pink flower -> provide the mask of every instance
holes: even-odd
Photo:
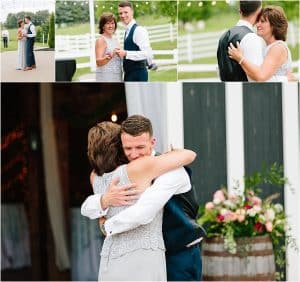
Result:
[[[253,205],[257,205],[260,206],[262,202],[262,201],[259,197],[253,196],[251,199],[251,201]]]
[[[220,221],[224,221],[225,216],[224,218],[224,216],[219,214],[218,216],[217,214],[217,220]]]
[[[213,200],[219,200],[217,201],[222,202],[226,199],[225,198],[224,194],[222,190],[217,190],[214,194],[213,198],[215,199]]]
[[[269,222],[266,222],[265,226],[267,231],[270,232],[272,232],[273,226],[272,222],[268,221]]]
[[[214,208],[214,204],[211,202],[207,202],[205,206],[206,211],[207,210],[210,210]]]
[[[247,210],[252,208],[252,206],[247,204],[248,205],[243,206],[246,208],[244,209],[248,209]]]

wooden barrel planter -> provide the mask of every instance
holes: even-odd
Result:
[[[224,240],[221,238],[207,238],[203,240],[202,247],[203,280],[206,281],[275,281],[275,265],[273,249],[271,240],[269,236],[265,235],[266,236],[261,236],[245,238],[240,238],[236,239],[238,248],[237,254],[231,254],[224,249]]]

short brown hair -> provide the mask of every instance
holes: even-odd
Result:
[[[118,7],[123,7],[121,8],[126,7],[130,7],[133,11],[133,6],[130,2],[126,1],[121,2],[119,3]]]
[[[153,131],[151,121],[147,118],[141,115],[133,115],[129,117],[121,124],[121,133],[126,133],[133,136],[138,136],[144,133],[149,133],[150,137],[151,136],[153,135]]]
[[[244,16],[246,17],[256,12],[262,5],[262,1],[257,1],[250,0],[246,1],[240,1],[240,5],[239,3],[240,9],[240,13]]]
[[[120,125],[110,122],[101,122],[96,125],[89,130],[88,135],[88,146],[87,153],[91,166],[100,177],[104,173],[110,172],[117,168],[120,165],[128,162],[123,151],[120,135],[121,129]]]
[[[262,9],[262,10],[259,16],[259,18],[267,19],[269,22],[272,29],[272,33],[274,36],[276,40],[281,40],[286,41],[287,32],[288,26],[288,21],[283,9],[281,7],[277,6],[267,6]]]
[[[117,28],[117,22],[115,17],[112,13],[108,12],[109,13],[103,13],[100,18],[99,21],[99,33],[102,34],[103,34],[104,30],[103,29],[105,24],[109,22],[114,21],[115,27],[115,31]]]

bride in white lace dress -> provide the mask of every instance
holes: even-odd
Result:
[[[256,81],[266,81],[274,75],[283,76],[287,76],[287,80],[291,81],[298,80],[292,73],[292,60],[290,51],[286,43],[286,39],[288,26],[288,21],[282,8],[278,6],[268,6],[263,8],[256,24],[257,30],[257,34],[263,38],[267,45],[267,46],[264,52],[265,54],[263,64],[260,66],[255,65],[248,60],[244,58],[242,50],[238,43],[236,47],[231,43],[228,49],[229,57],[238,62],[249,77]]]
[[[96,56],[96,66],[97,64],[96,73],[96,82],[122,82],[122,59],[116,54],[115,50],[120,49],[120,45],[118,41],[114,36],[117,27],[117,23],[115,18],[112,13],[105,13],[101,15],[99,22],[100,38],[96,42],[95,50]]]

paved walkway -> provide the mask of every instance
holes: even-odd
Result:
[[[40,50],[34,52],[37,66],[37,68],[29,71],[17,70],[16,69],[17,51],[9,51],[1,53],[1,82],[55,82],[55,51],[44,51]]]

